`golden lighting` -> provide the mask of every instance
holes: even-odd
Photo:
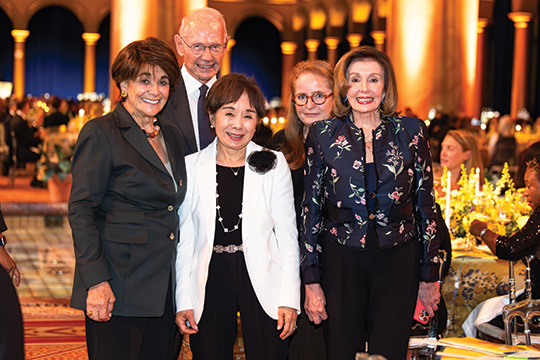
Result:
[[[336,27],[342,27],[345,25],[346,19],[346,10],[341,6],[336,5],[331,8],[329,12],[329,22],[331,26]]]
[[[327,19],[325,11],[320,8],[315,8],[310,11],[310,28],[314,30],[319,30],[323,29],[326,24]]]
[[[378,17],[381,18],[386,18],[387,16],[387,1],[385,0],[379,0],[377,3],[377,7]]]
[[[281,45],[281,49],[283,54],[286,55],[294,55],[296,51],[297,47],[297,44],[293,42],[282,42]]]
[[[473,92],[476,76],[477,38],[478,40],[478,4],[471,1],[462,1],[462,6],[465,7],[461,12],[464,17],[462,25],[464,30],[463,31],[464,36],[463,43],[464,41],[465,73],[467,83],[467,87],[471,90],[468,97],[470,102],[474,97]]]
[[[276,117],[272,117],[271,122],[272,124],[276,124],[277,122],[277,118]]]
[[[293,15],[292,20],[292,30],[295,31],[299,31],[304,28],[306,22],[305,17],[302,13],[297,12]]]
[[[118,23],[120,27],[125,27],[129,26],[129,30],[125,29],[119,32],[120,33],[119,40],[119,49],[120,49],[135,40],[144,38],[148,35],[146,29],[144,29],[142,25],[147,23],[147,16],[150,10],[148,7],[150,2],[146,0],[133,0],[129,1],[117,1],[116,3],[119,9],[117,9]]]
[[[417,79],[422,71],[430,43],[429,36],[433,32],[434,4],[433,0],[409,0],[397,8],[398,13],[395,14],[396,18],[407,20],[399,22],[399,29],[396,29],[396,33],[401,33],[400,39],[401,43],[400,47],[406,49],[407,55],[403,59],[405,67],[403,74],[410,79]],[[408,81],[406,83],[414,83]]]
[[[268,117],[264,117],[262,120],[264,124],[268,124],[269,122],[269,118]]]
[[[283,117],[279,117],[278,122],[281,124],[285,123],[285,118]]]
[[[372,5],[370,1],[364,0],[360,0],[358,1],[354,1],[352,5],[352,18],[353,22],[358,23],[366,23],[368,20],[371,13],[372,7]]]

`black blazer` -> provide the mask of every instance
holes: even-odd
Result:
[[[176,126],[181,133],[185,147],[185,154],[188,155],[198,151],[197,145],[190,108],[184,81],[182,76],[180,76],[176,89],[169,99],[163,110],[158,117],[161,124],[167,124]]]
[[[90,121],[83,127],[78,139],[72,165],[73,183],[69,204],[69,219],[73,237],[76,262],[71,307],[85,310],[87,293],[89,287],[108,280],[116,298],[112,315],[156,317],[163,314],[169,282],[175,283],[174,264],[178,239],[179,220],[177,211],[185,196],[186,173],[181,135],[175,127],[163,124],[161,126],[178,191],[175,190],[173,179],[134,120],[122,104],[118,104],[113,112]]]

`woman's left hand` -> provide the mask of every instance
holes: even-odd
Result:
[[[421,282],[419,287],[418,296],[424,306],[430,317],[434,316],[434,312],[438,309],[438,304],[440,300],[439,282]]]
[[[295,309],[288,307],[278,307],[278,319],[277,330],[283,329],[280,335],[280,339],[284,340],[294,332],[296,328],[297,315],[297,311]]]

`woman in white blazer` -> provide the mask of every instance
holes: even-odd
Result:
[[[176,293],[177,309],[176,322],[183,334],[190,334],[190,344],[195,359],[232,359],[237,330],[237,311],[241,314],[246,359],[287,359],[288,336],[294,332],[300,307],[299,253],[291,176],[286,160],[281,153],[263,149],[252,141],[259,118],[265,115],[265,101],[255,81],[240,74],[228,74],[218,79],[209,92],[205,106],[217,137],[206,149],[186,157],[187,179],[187,195],[180,209],[180,238],[176,265],[177,275],[177,288]]]

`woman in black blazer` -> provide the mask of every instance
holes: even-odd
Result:
[[[170,359],[175,331],[173,300],[175,279],[174,266],[179,222],[177,211],[184,198],[185,170],[183,146],[178,130],[171,126],[160,127],[155,117],[164,106],[178,79],[179,69],[175,54],[163,41],[153,38],[130,43],[120,51],[112,66],[112,76],[121,92],[121,101],[111,113],[94,119],[85,124],[79,136],[72,165],[73,183],[69,205],[69,220],[73,235],[76,263],[71,306],[86,311],[86,334],[89,359]]]

